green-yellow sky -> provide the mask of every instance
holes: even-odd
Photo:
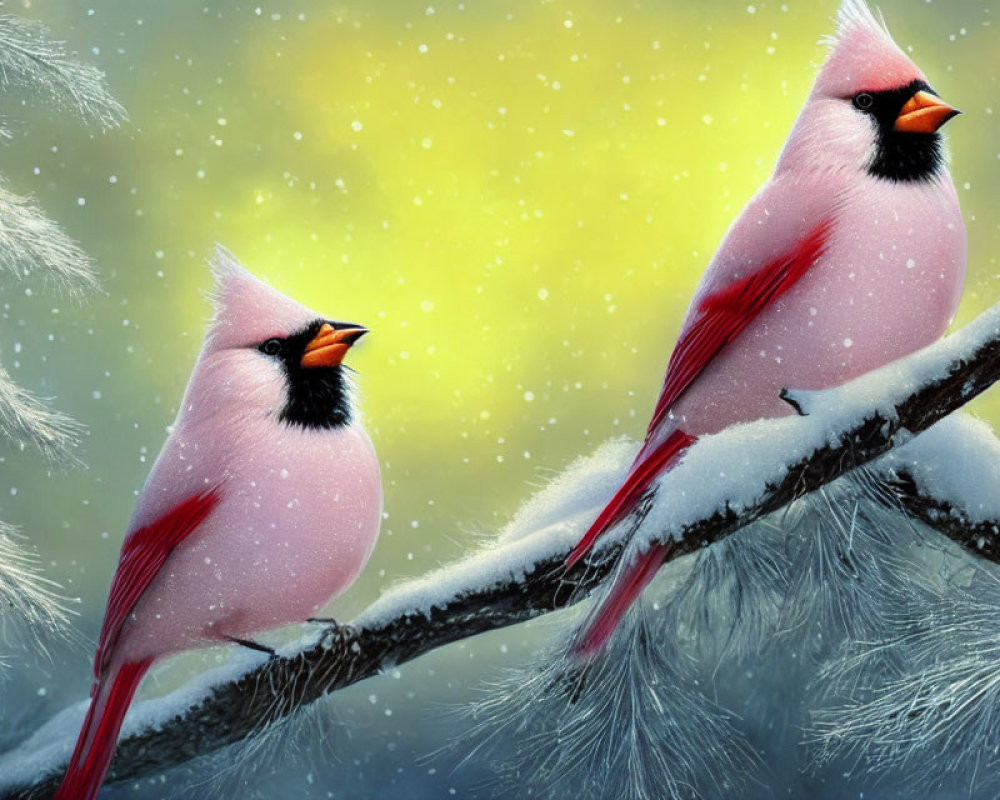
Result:
[[[361,374],[366,422],[383,461],[388,516],[372,567],[343,607],[355,610],[398,576],[419,573],[459,554],[500,525],[541,479],[611,436],[642,434],[688,297],[728,223],[767,175],[824,54],[818,38],[831,32],[836,3],[640,2],[585,0],[264,3],[38,0],[8,4],[5,10],[41,20],[107,73],[111,90],[131,112],[131,122],[109,135],[86,131],[55,113],[33,114],[30,135],[5,148],[2,170],[15,190],[31,193],[100,263],[106,294],[78,306],[32,285],[9,286],[0,354],[23,384],[51,396],[90,427],[82,454],[90,469],[49,476],[33,456],[9,454],[0,488],[0,517],[21,524],[45,556],[49,575],[83,597],[84,628],[95,628],[131,504],[173,416],[207,318],[205,259],[217,240],[278,287],[330,316],[363,322],[374,331],[350,358]],[[955,176],[969,228],[971,264],[961,322],[1000,298],[996,277],[998,168],[996,3],[934,3],[894,0],[881,4],[890,27],[946,98],[967,113],[949,125]],[[991,420],[1000,419],[1000,393],[976,405]]]

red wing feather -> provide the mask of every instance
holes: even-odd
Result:
[[[126,538],[111,588],[94,664],[95,676],[99,679],[108,661],[125,621],[174,548],[201,524],[218,502],[220,493],[216,487],[180,502],[152,523],[137,529]]]
[[[760,313],[791,288],[811,268],[824,252],[832,225],[828,219],[817,226],[798,242],[790,252],[766,264],[763,268],[708,295],[698,305],[699,316],[678,341],[670,358],[662,390],[647,432],[647,442],[663,422],[672,406],[722,349],[734,340]]]
[[[647,446],[659,429],[673,405],[718,354],[729,344],[767,307],[791,288],[811,268],[824,252],[832,225],[829,219],[814,228],[786,254],[769,262],[761,269],[706,296],[697,307],[698,317],[679,339],[669,361],[662,390],[646,435]],[[644,447],[625,481],[566,560],[566,565],[571,566],[582,558],[601,534],[624,517],[658,475],[673,464],[696,439],[678,428],[650,452]]]

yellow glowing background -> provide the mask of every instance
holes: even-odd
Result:
[[[217,240],[281,289],[331,316],[364,322],[374,331],[350,358],[361,374],[365,417],[383,463],[388,516],[371,568],[339,608],[354,611],[393,581],[453,558],[498,527],[541,479],[611,436],[642,434],[688,297],[727,225],[768,174],[823,54],[818,38],[831,31],[835,2],[619,2],[588,0],[262,3],[38,0],[6,9],[44,21],[86,59],[106,70],[111,89],[131,112],[131,123],[105,136],[54,115],[34,114],[31,134],[6,148],[3,169],[15,191],[30,192],[98,260],[106,294],[78,306],[37,286],[9,288],[2,339],[3,357],[18,379],[87,423],[86,470],[49,475],[33,456],[7,453],[0,517],[22,525],[43,554],[48,574],[82,599],[80,628],[94,633],[132,502],[173,416],[207,319],[205,260]],[[955,176],[972,240],[969,286],[959,323],[999,299],[997,40],[989,5],[888,0],[881,6],[897,39],[911,51],[942,95],[967,113],[949,126]],[[995,391],[976,408],[990,419],[1000,419],[1000,394]]]

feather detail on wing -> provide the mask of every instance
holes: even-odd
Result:
[[[825,220],[815,227],[788,252],[769,262],[762,268],[705,296],[697,306],[698,316],[679,339],[670,358],[663,387],[647,431],[647,443],[660,427],[675,402],[724,347],[733,341],[758,315],[797,283],[823,254],[832,228],[832,220]]]
[[[194,531],[206,518],[220,499],[219,488],[213,488],[182,501],[151,523],[135,530],[126,539],[122,549],[119,564],[113,579],[94,663],[95,676],[99,679],[108,662],[126,619],[176,546]]]
[[[798,282],[823,254],[832,228],[832,219],[827,219],[814,227],[787,252],[750,274],[709,293],[697,304],[695,320],[681,335],[670,358],[663,387],[647,432],[645,444],[623,485],[599,515],[567,559],[566,566],[571,566],[586,554],[598,537],[627,514],[658,475],[673,465],[697,438],[676,428],[661,443],[653,444],[673,405],[721,351],[734,340],[757,316]]]

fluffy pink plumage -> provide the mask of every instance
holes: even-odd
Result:
[[[683,448],[671,448],[671,457],[659,464],[659,453],[681,434],[690,442],[739,422],[794,413],[778,396],[783,387],[818,389],[836,385],[933,342],[944,333],[958,305],[965,270],[966,238],[956,194],[942,156],[937,128],[956,112],[934,96],[922,72],[902,52],[861,0],[847,0],[840,10],[838,32],[771,177],[734,222],[709,265],[684,320],[644,444],[623,487],[584,536],[567,563],[580,559],[603,532],[627,516],[657,476],[683,459]],[[576,653],[587,658],[601,649],[619,620],[662,563],[665,549],[657,546],[620,570],[610,591],[586,619],[576,643]]]
[[[111,759],[124,714],[143,674],[156,659],[189,648],[249,638],[257,633],[306,619],[347,587],[361,571],[373,548],[380,523],[382,496],[378,464],[370,440],[353,416],[350,389],[338,361],[363,328],[328,321],[255,278],[221,248],[214,263],[216,312],[172,429],[139,497],[112,586],[95,662],[93,701],[57,799],[87,800],[96,796]],[[293,409],[292,399],[318,390],[322,398]],[[304,352],[311,352],[323,369],[306,368]]]

